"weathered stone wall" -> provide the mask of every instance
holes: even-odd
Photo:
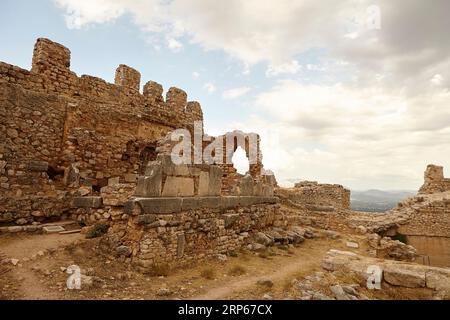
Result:
[[[145,269],[159,263],[165,263],[178,264],[226,253],[240,248],[244,246],[252,233],[269,228],[274,225],[279,216],[275,198],[258,199],[250,197],[242,198],[232,197],[180,198],[162,199],[137,199],[135,203],[140,203],[134,210],[128,211],[131,218],[124,223],[114,224],[109,233],[116,236],[123,235],[114,246],[126,245],[132,254],[132,261]],[[164,211],[175,211],[170,213]]]
[[[447,198],[429,202],[413,211],[413,212],[409,217],[408,222],[402,225],[398,229],[400,233],[407,235],[439,237],[446,237],[450,238],[450,198]]]
[[[285,226],[284,217],[279,211],[279,206],[277,197],[249,196],[239,196],[139,197],[133,196],[136,184],[125,184],[119,183],[101,188],[101,197],[86,196],[74,198],[70,218],[87,224],[106,223],[111,225],[107,239],[109,253],[122,250],[124,245],[130,254],[132,262],[145,269],[159,263],[182,264],[197,259],[205,258],[239,249],[250,241],[249,236],[255,232],[262,231],[274,226]]]
[[[433,194],[431,193],[450,191],[450,179],[444,178],[443,167],[434,165],[428,165],[426,170],[424,174],[424,183],[419,190],[419,194]]]
[[[328,271],[343,271],[356,276],[361,280],[361,284],[366,285],[369,275],[368,270],[369,266],[377,266],[382,270],[381,289],[385,289],[388,286],[396,286],[410,288],[425,288],[448,294],[450,293],[450,270],[443,268],[432,267],[410,263],[371,258],[358,255],[352,252],[334,250],[330,250],[325,257],[322,263],[322,267]]]
[[[276,189],[276,194],[281,197],[287,199],[295,204],[301,205],[312,211],[332,211],[335,209],[350,209],[350,191],[342,186],[335,184],[320,184],[316,182],[304,181],[299,183],[295,184],[294,188],[280,188]]]
[[[187,102],[186,92],[176,88],[169,88],[165,102],[161,85],[151,81],[144,85],[143,95],[140,91],[140,75],[138,71],[123,65],[116,70],[115,85],[98,78],[84,75],[80,77],[70,70],[70,50],[47,39],[38,39],[34,49],[31,71],[0,62],[0,133],[5,138],[0,144],[0,223],[26,223],[52,216],[60,216],[69,206],[71,197],[80,185],[97,193],[100,188],[107,185],[109,178],[119,177],[121,182],[132,182],[143,171],[146,163],[156,158],[155,146],[157,141],[176,128],[192,128],[192,121],[202,121],[203,117],[200,104],[196,102]],[[72,167],[78,176],[69,186],[63,182],[64,171]]]
[[[446,237],[415,236],[409,235],[407,237],[408,243],[418,250],[416,251],[420,257],[415,261],[422,264],[450,268],[450,238]]]

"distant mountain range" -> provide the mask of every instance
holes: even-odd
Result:
[[[351,210],[374,212],[383,212],[390,209],[394,208],[398,203],[407,198],[416,195],[417,192],[415,191],[402,190],[384,191],[372,189],[373,190],[359,191],[351,191]]]

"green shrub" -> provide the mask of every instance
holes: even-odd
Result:
[[[86,235],[86,239],[87,237],[88,239],[100,237],[107,233],[108,229],[109,229],[109,225],[104,223],[98,223],[91,227],[90,229]]]

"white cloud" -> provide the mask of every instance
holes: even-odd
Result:
[[[174,52],[179,52],[183,48],[183,44],[179,41],[173,38],[169,38],[168,40],[167,38],[167,44],[168,48]]]
[[[224,91],[222,95],[223,98],[228,100],[229,99],[235,99],[240,97],[244,95],[250,91],[252,89],[248,87],[237,87],[239,88],[235,88],[229,89]]]
[[[196,71],[192,72],[192,78],[194,79],[198,79],[200,76],[201,75],[197,72]]]
[[[403,189],[411,189],[418,188],[422,182],[422,173],[428,163],[442,164],[447,162],[450,151],[446,136],[450,133],[450,111],[447,106],[450,99],[450,92],[445,90],[436,90],[411,98],[402,90],[371,87],[362,88],[350,85],[336,84],[327,86],[321,85],[306,85],[293,81],[281,81],[269,91],[261,94],[256,99],[255,104],[259,111],[263,110],[265,116],[254,116],[241,130],[261,132],[265,167],[274,170],[278,179],[285,185],[290,184],[292,178],[318,180],[324,182],[340,183],[356,189],[368,188]],[[279,138],[277,143],[264,144],[275,134]]]
[[[216,90],[216,88],[214,84],[209,82],[204,84],[203,88],[210,94],[214,93]]]
[[[244,75],[249,75],[251,71],[250,69],[250,65],[248,63],[244,63],[244,67],[242,73]]]
[[[289,62],[277,65],[269,65],[268,69],[266,71],[266,76],[269,77],[277,76],[281,74],[295,74],[299,71],[300,71],[302,67],[298,62],[297,60],[293,60]]]
[[[181,37],[186,37],[192,43],[197,44],[206,49],[219,49],[251,66],[264,61],[274,66],[282,65],[296,56],[312,48],[326,48],[330,54],[358,66],[368,74],[372,72],[383,73],[392,73],[392,83],[402,84],[412,80],[420,87],[434,75],[440,73],[447,79],[450,72],[450,41],[446,40],[450,22],[446,15],[450,10],[450,2],[446,0],[434,0],[432,5],[422,0],[379,0],[377,4],[380,11],[381,19],[380,29],[371,28],[367,23],[369,17],[372,0],[312,1],[285,0],[262,2],[258,0],[230,0],[225,2],[197,0],[91,0],[87,1],[71,0],[54,0],[57,5],[66,11],[67,26],[78,28],[98,23],[112,22],[127,13],[141,29],[155,37],[159,35],[163,40],[170,39],[172,48],[179,49]],[[410,88],[414,93],[417,88]]]
[[[431,80],[430,80],[433,85],[440,86],[443,82],[444,79],[443,79],[442,75],[438,74],[436,74],[436,76],[435,74]]]

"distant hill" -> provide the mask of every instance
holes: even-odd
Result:
[[[386,191],[371,189],[373,190],[361,191],[351,191],[351,210],[374,212],[383,212],[390,209],[394,208],[398,203],[407,198],[416,195],[416,191],[397,190],[395,191]]]

